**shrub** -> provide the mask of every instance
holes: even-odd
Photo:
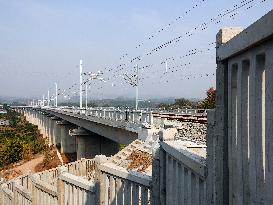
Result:
[[[2,151],[2,157],[3,161],[2,163],[3,165],[7,165],[18,161],[22,159],[23,152],[23,148],[22,144],[18,138],[14,138],[16,139],[6,139],[5,146],[3,147],[5,147]]]
[[[11,126],[8,126],[0,129],[0,166],[7,165],[18,161],[24,159],[29,160],[35,154],[42,152],[45,148],[45,140],[41,136],[38,130],[38,127],[27,122],[24,118],[14,111],[8,110],[6,117],[11,122]]]

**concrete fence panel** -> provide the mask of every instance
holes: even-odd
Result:
[[[14,204],[17,205],[32,205],[32,193],[28,190],[19,184],[17,183],[15,183],[14,190]]]
[[[58,199],[58,195],[57,188],[39,179],[38,174],[37,176],[36,174],[31,176],[32,184],[32,204],[35,205],[49,205],[47,204],[53,205],[57,205]]]
[[[107,165],[99,165],[100,175],[99,181],[100,185],[100,204],[109,205],[116,204],[123,205],[140,205],[138,204],[146,205],[150,204],[151,188],[151,179],[145,175],[138,174],[138,175],[128,172],[124,170],[119,170]]]
[[[1,204],[6,205],[13,205],[14,201],[14,195],[12,191],[8,188],[7,184],[3,184],[2,186],[1,184],[1,199],[0,197],[1,201],[0,200]]]
[[[97,196],[96,185],[92,182],[77,176],[67,173],[62,173],[59,178],[58,186],[59,198],[59,204],[72,205],[84,205],[88,204],[90,205],[94,205],[98,204],[96,196]]]
[[[160,157],[160,195],[161,193],[160,200],[161,204],[172,205],[178,205],[182,204],[189,205],[203,205],[207,204],[206,195],[206,182],[207,174],[205,162],[197,156],[193,156],[185,150],[181,149],[179,150],[171,146],[165,142],[161,142]]]

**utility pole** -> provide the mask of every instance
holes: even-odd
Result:
[[[88,95],[87,97],[88,91],[87,92],[88,86],[86,81],[85,88],[85,93],[86,91],[85,95],[86,94],[85,98],[86,102],[85,101],[86,109],[87,111],[88,105]]]
[[[58,86],[56,82],[55,84],[55,89],[56,87],[55,93],[56,91],[55,95],[56,93],[55,104],[56,108],[58,105]]]
[[[82,70],[83,72],[82,64],[82,60],[80,60],[80,109],[82,109]]]
[[[44,94],[43,96],[42,107],[44,106],[45,96]]]
[[[48,100],[47,104],[49,108],[50,105],[50,101],[49,91],[49,89],[48,91],[48,95],[47,102]]]
[[[138,108],[138,91],[139,77],[139,72],[138,65],[136,65],[136,97],[135,101],[136,100],[135,105],[135,109],[137,112]]]
[[[168,64],[166,60],[165,62],[165,71],[167,74],[168,70]]]

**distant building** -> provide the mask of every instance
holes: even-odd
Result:
[[[3,105],[0,105],[0,114],[6,114],[8,112],[4,109]]]
[[[0,120],[0,126],[9,126],[10,125],[9,120],[1,119]]]

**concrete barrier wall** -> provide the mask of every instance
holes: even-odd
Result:
[[[56,187],[45,182],[39,179],[38,175],[34,174],[36,175],[32,175],[31,179],[32,181],[32,204],[36,205],[46,205],[48,204],[57,205],[58,199],[58,192]]]
[[[96,187],[94,183],[94,182],[86,180],[80,177],[68,173],[64,173],[60,175],[58,184],[59,192],[59,204],[74,205],[84,205],[88,204],[93,205],[99,204],[97,202],[97,196],[98,192],[96,191]]]
[[[241,56],[232,58],[228,60],[228,114],[228,138],[229,170],[230,188],[229,199],[231,204],[248,204],[254,200],[256,204],[261,201],[267,201],[273,204],[272,188],[266,188],[265,182],[272,182],[272,174],[270,170],[273,165],[271,152],[272,144],[271,146],[272,136],[272,99],[273,94],[272,79],[272,69],[273,63],[272,59],[273,41],[263,46],[265,51],[261,51],[261,48],[253,49],[246,54]]]
[[[68,168],[64,167],[60,167],[56,169],[49,170],[41,173],[33,174],[29,173],[28,177],[29,179],[29,188],[25,187],[20,184],[25,177],[17,178],[10,184],[14,185],[10,189],[6,183],[1,185],[0,194],[0,204],[16,205],[19,204],[51,205],[64,204],[70,205],[103,204],[139,204],[148,205],[151,201],[151,178],[140,174],[136,175],[126,171],[121,171],[105,165],[100,165],[95,169],[98,171],[96,180],[87,180],[85,176],[77,176],[68,172]],[[69,167],[70,171],[79,175],[85,173],[88,175],[88,170],[93,171],[95,164],[90,160],[82,160],[78,163],[74,163]],[[80,169],[84,169],[85,171],[76,172]],[[99,190],[98,188],[97,183],[99,184]],[[56,181],[58,183],[52,183]]]
[[[56,185],[57,181],[58,176],[59,178],[60,172],[59,168],[63,167],[67,168],[67,172],[74,175],[79,176],[85,176],[87,177],[91,175],[95,169],[95,161],[91,159],[82,159],[80,160],[60,166],[59,167],[48,170],[38,173],[39,179],[43,181],[45,181],[51,184],[52,185]]]
[[[215,195],[214,199],[216,204],[242,205],[243,204],[273,204],[273,156],[272,152],[273,148],[273,128],[272,124],[273,114],[272,110],[273,104],[273,62],[272,58],[273,54],[273,9],[271,11],[246,29],[233,33],[237,30],[233,28],[221,29],[217,36],[217,94],[215,119],[215,150],[210,152],[216,155],[210,159],[215,159],[215,169],[216,180]]]
[[[207,204],[207,197],[206,199],[207,191],[207,183],[206,185],[207,175],[206,166],[204,161],[201,157],[195,156],[190,156],[190,154],[186,152],[182,149],[178,150],[166,142],[161,142],[160,155],[159,159],[160,163],[159,168],[160,166],[160,188],[159,192],[160,204],[165,205],[177,205],[181,204],[192,205],[190,204],[199,205],[203,205]]]
[[[116,169],[113,167],[105,165],[99,165],[98,170],[99,168],[100,198],[100,204],[110,205],[111,204],[139,204],[146,205],[150,204],[151,200],[151,183],[152,179],[147,177],[146,175],[142,175],[139,173],[136,175],[124,170]]]
[[[14,198],[13,193],[8,187],[6,184],[2,184],[1,186],[0,195],[1,204],[9,205],[13,205],[14,203]]]
[[[14,204],[23,205],[31,205],[32,203],[32,195],[30,191],[22,186],[18,183],[15,183],[14,192]]]
[[[11,180],[6,183],[8,187],[8,189],[12,191],[13,193],[15,184],[16,183],[22,186],[26,189],[30,189],[31,185],[30,184],[30,180],[29,175],[30,177],[31,172],[29,172],[16,178]]]
[[[82,159],[75,162],[70,163],[64,166],[68,168],[68,173],[78,176],[89,176],[95,169],[95,161],[91,159]]]

